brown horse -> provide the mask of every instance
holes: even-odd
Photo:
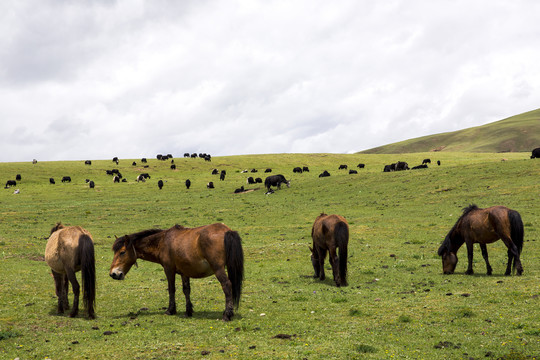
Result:
[[[347,286],[347,249],[349,237],[349,230],[347,221],[342,216],[336,215],[327,215],[323,213],[317,217],[313,225],[312,230],[313,248],[310,248],[312,254],[311,258],[313,267],[315,272],[314,277],[325,280],[324,263],[327,252],[329,252],[329,259],[333,272],[334,280],[337,286]],[[339,258],[336,250],[339,249]]]
[[[86,230],[78,226],[73,226],[65,227],[61,223],[57,223],[51,230],[51,234],[48,240],[45,251],[45,260],[50,267],[55,281],[56,294],[58,297],[58,313],[60,314],[69,309],[68,292],[68,280],[71,284],[74,295],[73,306],[69,317],[74,317],[78,314],[79,306],[80,285],[77,280],[75,272],[82,271],[82,279],[83,302],[90,318],[95,318],[95,288],[96,284],[95,265],[94,244],[90,233]]]
[[[244,262],[243,251],[239,234],[221,223],[194,228],[187,228],[177,225],[167,230],[155,229],[147,230],[117,238],[113,246],[114,257],[110,269],[110,275],[113,279],[122,280],[138,258],[161,264],[168,280],[169,304],[166,314],[171,315],[176,314],[175,289],[175,275],[180,274],[182,279],[183,291],[186,301],[186,316],[191,317],[193,313],[193,308],[190,298],[190,278],[203,278],[215,274],[220,283],[225,294],[226,306],[223,316],[223,321],[229,321],[233,315],[233,306],[238,308],[244,275]]]
[[[471,205],[463,209],[463,213],[446,237],[438,251],[438,255],[442,257],[443,270],[444,274],[452,274],[456,267],[458,260],[457,255],[458,250],[465,242],[467,246],[468,258],[468,268],[465,274],[473,274],[473,244],[479,242],[483,257],[486,263],[488,276],[492,274],[492,268],[489,263],[486,244],[492,243],[500,239],[504,242],[508,249],[508,262],[505,275],[511,275],[512,264],[517,271],[517,275],[521,275],[523,271],[520,256],[523,247],[524,229],[520,214],[516,211],[503,206],[497,206],[481,209],[475,205]]]

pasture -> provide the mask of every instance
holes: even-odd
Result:
[[[0,190],[0,359],[96,359],[101,358],[134,359],[200,358],[209,359],[436,359],[538,359],[540,352],[540,159],[529,160],[530,153],[480,154],[458,153],[423,153],[395,155],[286,154],[215,157],[211,160],[175,158],[176,170],[170,170],[170,162],[148,157],[148,168],[131,165],[133,160],[121,159],[118,165],[109,160],[92,161],[90,167],[79,161],[0,164],[1,184],[21,173],[17,186]],[[122,282],[109,278],[114,238],[153,227],[168,228],[176,224],[193,227],[217,222],[223,222],[242,236],[245,261],[245,279],[240,306],[231,322],[221,321],[225,297],[215,276],[191,280],[192,318],[184,318],[184,298],[178,276],[176,296],[178,315],[164,315],[168,303],[167,282],[161,266],[141,259]],[[481,207],[504,205],[520,212],[526,229],[522,256],[523,276],[504,276],[508,251],[501,240],[487,246],[494,275],[488,276],[479,248],[475,244],[474,275],[465,275],[467,260],[465,247],[458,252],[459,262],[454,275],[443,275],[437,249],[466,206],[473,203]],[[50,229],[59,221],[66,225],[79,225],[90,231],[95,242],[97,286],[96,319],[89,320],[82,309],[76,319],[57,315],[54,282],[43,256]],[[331,276],[322,282],[314,278],[310,259],[311,225],[320,212],[344,215],[350,225],[348,286],[337,288]],[[247,185],[248,176],[266,177],[265,168],[284,175],[292,184],[266,196],[263,184]],[[401,160],[413,167],[429,156],[433,161],[428,169],[383,173],[384,165]],[[115,183],[104,171],[118,168],[128,183]],[[358,163],[367,164],[354,175],[337,168],[342,163],[355,170]],[[224,182],[210,172],[213,168],[228,171]],[[135,182],[136,175],[147,171],[152,177],[144,183]],[[296,166],[309,166],[311,172],[299,174],[292,171]],[[318,178],[323,169],[330,171],[331,177]],[[251,192],[233,194],[242,185]],[[71,183],[59,182],[63,176],[71,176]],[[96,188],[90,189],[85,179],[93,180]],[[206,189],[207,182],[213,181],[216,189]],[[188,177],[192,184],[188,191],[184,184]],[[163,189],[158,190],[158,180],[164,180]],[[49,184],[49,177],[55,177],[56,185]],[[255,168],[259,173],[240,173]],[[326,274],[332,273],[326,260]]]

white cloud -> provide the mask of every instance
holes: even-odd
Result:
[[[0,151],[0,161],[19,161],[37,158],[46,160],[152,156],[156,153],[208,152],[215,155],[286,152],[351,152],[418,136],[484,124],[539,107],[540,51],[535,44],[540,35],[540,25],[535,17],[540,7],[534,0],[506,1],[457,1],[397,0],[386,2],[264,1],[102,1],[68,2],[3,1],[0,8],[0,146],[14,151]],[[83,139],[87,145],[81,145],[76,139]]]

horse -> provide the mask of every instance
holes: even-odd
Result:
[[[117,238],[113,245],[114,256],[110,269],[109,275],[116,280],[123,280],[138,258],[161,264],[164,270],[168,282],[169,304],[165,314],[170,315],[176,314],[175,289],[175,275],[180,273],[182,280],[182,286],[186,301],[186,316],[191,317],[193,313],[193,306],[190,299],[190,278],[203,278],[215,274],[221,285],[225,295],[226,305],[222,320],[229,321],[233,316],[233,306],[238,310],[244,276],[244,258],[240,235],[222,223],[216,223],[195,228],[186,228],[177,224],[168,230],[150,229]]]
[[[96,284],[94,244],[90,233],[86,230],[79,226],[70,226],[66,227],[58,222],[52,229],[45,250],[45,260],[51,269],[55,284],[56,294],[58,297],[58,314],[63,314],[65,310],[69,310],[68,291],[68,280],[71,284],[74,295],[73,306],[69,316],[74,317],[78,314],[79,306],[80,286],[76,276],[76,272],[81,271],[82,275],[82,281],[83,303],[88,313],[89,318],[95,318],[95,306]]]
[[[443,274],[453,274],[458,261],[457,252],[462,245],[466,242],[468,257],[468,267],[466,274],[473,274],[473,243],[479,243],[487,269],[487,275],[492,275],[492,268],[489,263],[486,244],[502,239],[508,249],[508,261],[505,275],[511,275],[512,262],[518,276],[524,272],[520,259],[520,255],[523,247],[524,229],[520,214],[516,211],[503,206],[497,206],[481,209],[473,204],[463,209],[463,213],[449,232],[438,250],[438,255],[442,257]]]
[[[309,247],[312,253],[311,258],[314,271],[314,278],[325,279],[324,264],[327,252],[329,252],[329,260],[332,268],[334,280],[337,286],[347,286],[347,249],[349,237],[349,229],[348,224],[345,218],[339,215],[328,215],[323,213],[317,217],[313,225],[312,230],[313,248]],[[336,250],[339,249],[339,257]]]

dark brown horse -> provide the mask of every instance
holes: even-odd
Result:
[[[442,257],[443,270],[444,274],[452,274],[456,267],[458,261],[457,254],[458,249],[466,242],[468,257],[468,268],[465,274],[473,274],[473,244],[479,242],[483,257],[486,263],[488,276],[492,274],[492,268],[489,263],[486,244],[492,243],[500,239],[504,242],[508,249],[508,262],[505,275],[511,275],[512,265],[517,271],[517,275],[521,275],[523,271],[520,256],[523,247],[524,229],[520,214],[516,211],[503,206],[497,206],[481,209],[475,205],[471,205],[463,209],[463,213],[446,237],[438,251],[438,255]]]
[[[169,304],[166,314],[171,315],[176,314],[175,289],[175,274],[181,274],[183,291],[186,301],[186,316],[191,317],[193,313],[193,308],[190,298],[190,278],[203,278],[215,274],[220,283],[225,294],[226,305],[222,320],[227,321],[233,317],[233,307],[238,308],[244,275],[244,262],[243,251],[239,234],[221,223],[217,223],[196,228],[187,228],[177,225],[167,230],[155,229],[147,230],[117,238],[113,246],[114,256],[110,269],[110,275],[113,279],[120,280],[124,279],[129,270],[136,262],[138,258],[161,264],[168,280]]]
[[[329,260],[332,268],[334,280],[337,286],[347,286],[347,249],[349,237],[349,230],[347,221],[342,216],[336,215],[326,215],[324,213],[317,217],[313,225],[312,230],[313,248],[310,248],[312,254],[311,258],[313,267],[315,272],[314,278],[325,279],[324,264],[327,252],[329,252]],[[339,258],[336,250],[339,249]]]
[[[45,259],[47,263],[51,268],[55,282],[56,294],[58,297],[58,314],[62,313],[69,308],[68,295],[68,281],[71,283],[74,295],[73,305],[70,316],[74,317],[78,314],[79,306],[80,285],[77,280],[75,272],[82,271],[82,279],[83,302],[90,318],[95,318],[95,287],[96,283],[94,245],[90,233],[81,227],[77,226],[65,227],[59,223],[51,229],[51,234],[48,240],[45,251]]]

